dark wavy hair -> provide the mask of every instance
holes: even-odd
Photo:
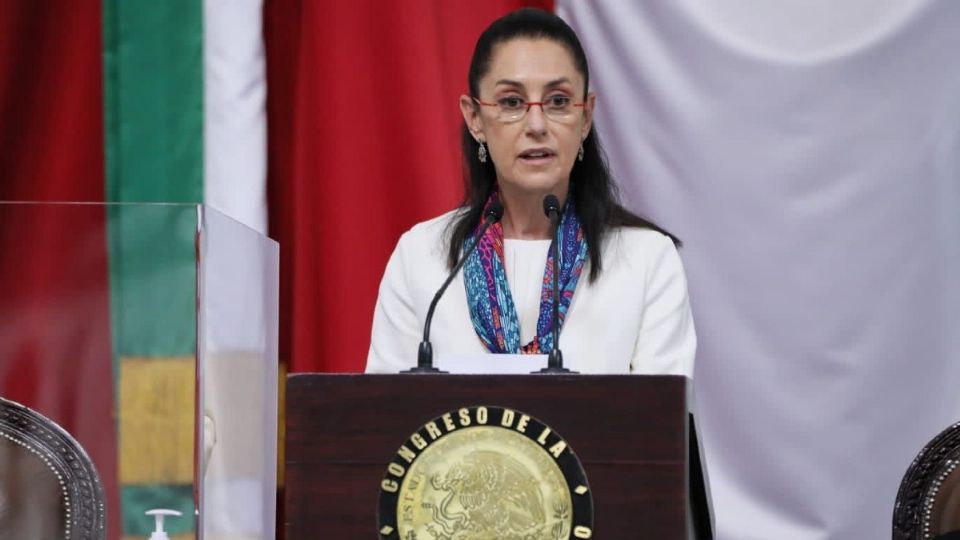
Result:
[[[584,156],[582,161],[576,161],[571,172],[569,194],[573,199],[583,229],[591,263],[589,281],[593,283],[602,271],[602,240],[611,229],[617,227],[635,227],[655,230],[669,236],[679,247],[680,243],[677,238],[652,222],[629,211],[620,204],[618,191],[610,173],[606,155],[602,147],[594,125],[583,142]],[[559,17],[549,12],[532,8],[525,8],[513,12],[493,22],[480,36],[475,47],[468,74],[468,85],[471,96],[479,98],[479,80],[488,73],[494,48],[498,45],[516,38],[546,39],[554,41],[567,49],[573,58],[575,67],[584,78],[584,96],[589,88],[589,73],[586,56],[575,31]],[[451,224],[447,262],[450,269],[455,266],[465,244],[471,237],[481,218],[483,206],[496,187],[496,173],[492,162],[481,163],[477,158],[479,146],[464,122],[462,130],[462,152],[465,187],[465,196],[460,213]]]

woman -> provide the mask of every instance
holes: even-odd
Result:
[[[485,208],[498,201],[505,207],[502,220],[488,231],[438,305],[431,332],[437,363],[442,369],[444,356],[484,353],[549,353],[552,348],[552,257],[548,257],[552,229],[543,209],[544,196],[554,194],[563,208],[560,226],[560,345],[566,367],[582,373],[670,373],[691,376],[696,343],[684,275],[672,236],[620,206],[592,120],[596,99],[589,89],[587,60],[576,34],[561,18],[542,10],[521,9],[493,22],[478,39],[468,74],[470,95],[459,98],[464,121],[462,148],[467,176],[466,200],[461,208],[415,226],[402,236],[386,268],[375,312],[367,372],[394,373],[414,366],[427,308],[435,292],[464,252],[475,242]]]

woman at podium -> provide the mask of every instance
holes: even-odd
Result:
[[[459,105],[464,119],[462,146],[468,188],[462,207],[415,226],[402,235],[388,263],[379,290],[366,369],[373,373],[394,373],[414,367],[428,309],[436,291],[466,253],[471,253],[437,305],[430,334],[438,368],[444,369],[444,357],[471,356],[483,363],[483,354],[549,354],[553,348],[553,270],[557,268],[559,340],[566,367],[581,373],[692,374],[696,343],[684,272],[675,245],[678,241],[661,228],[621,207],[593,121],[596,97],[590,90],[587,58],[574,31],[561,18],[542,10],[522,9],[496,20],[479,36],[468,73],[470,95],[461,95]],[[545,212],[545,199],[556,196],[554,221]],[[555,230],[559,257],[555,266],[550,243]]]

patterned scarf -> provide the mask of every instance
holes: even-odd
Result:
[[[553,297],[552,290],[554,263],[551,249],[548,255],[544,273],[536,335],[530,343],[521,346],[519,321],[506,276],[504,261],[504,242],[502,225],[498,222],[489,228],[479,241],[480,245],[463,267],[468,305],[473,325],[482,342],[490,353],[548,354],[553,349],[552,322]],[[559,232],[560,273],[559,278],[560,295],[559,318],[561,329],[587,257],[587,246],[580,223],[571,200],[569,198],[561,217]],[[495,192],[487,202],[485,208],[490,206],[497,196]],[[464,253],[472,244],[472,238],[464,246]],[[474,239],[482,225],[482,221],[474,231]]]

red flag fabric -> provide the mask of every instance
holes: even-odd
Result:
[[[0,82],[0,162],[0,200],[65,201],[102,201],[104,196],[101,15],[100,1],[84,0],[85,6],[49,1],[0,3]]]
[[[495,0],[469,3],[440,1],[323,3],[270,0],[265,5],[268,88],[268,174],[270,233],[281,245],[281,358],[287,360],[292,371],[362,371],[365,362],[377,289],[387,260],[400,234],[413,224],[453,208],[462,197],[458,96],[466,91],[466,75],[473,46],[480,33],[494,19],[514,9],[530,5],[552,10],[552,1]]]
[[[2,204],[0,212],[0,396],[18,401],[53,419],[78,439],[95,463],[108,495],[110,530],[119,530],[116,494],[116,444],[113,409],[107,251],[106,220],[102,207],[88,206]],[[99,0],[80,2],[0,2],[0,95],[0,201],[103,201],[104,187],[101,7]]]

